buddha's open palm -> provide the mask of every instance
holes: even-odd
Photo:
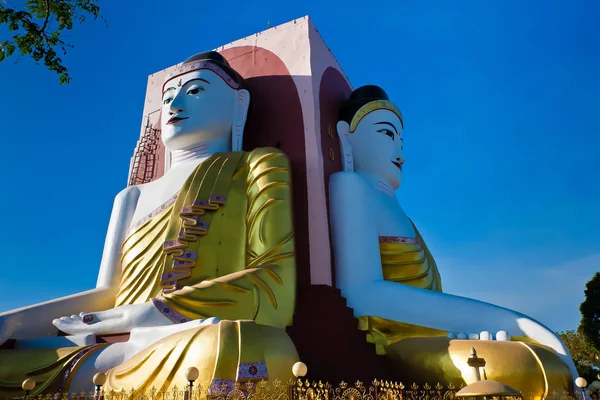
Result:
[[[151,327],[169,325],[173,323],[156,309],[152,303],[148,302],[147,303],[128,305],[118,307],[105,311],[93,313],[81,313],[78,315],[67,316],[56,319],[52,322],[58,329],[70,335],[81,334],[109,334],[131,332],[132,329],[140,327]]]

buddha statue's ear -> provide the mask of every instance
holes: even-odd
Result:
[[[242,150],[243,137],[245,124],[247,120],[248,111],[250,102],[250,94],[246,89],[237,90],[235,103],[234,116],[232,123],[232,151],[236,152]]]
[[[343,170],[352,172],[354,171],[354,167],[352,149],[349,139],[350,132],[350,128],[348,123],[344,121],[338,121],[336,126],[338,135],[340,142],[342,156]]]

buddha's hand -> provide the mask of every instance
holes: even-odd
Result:
[[[168,325],[173,323],[156,309],[150,301],[146,303],[120,306],[106,311],[91,313],[83,313],[53,320],[53,324],[61,331],[71,335],[80,334],[105,334],[126,333],[135,328],[142,327],[152,327]]]
[[[488,331],[483,331],[480,333],[467,333],[463,332],[459,333],[449,332],[447,337],[451,339],[478,340],[489,340],[506,341],[510,341],[510,335],[505,331],[499,331],[494,335]]]

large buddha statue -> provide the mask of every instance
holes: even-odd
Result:
[[[365,86],[355,90],[341,109],[337,127],[343,158],[343,171],[330,176],[330,212],[337,284],[359,321],[360,328],[367,332],[367,340],[375,344],[377,353],[388,356],[405,381],[446,382],[465,381],[470,384],[476,377],[466,363],[472,346],[487,363],[485,368],[488,377],[519,389],[525,394],[541,397],[553,390],[573,390],[573,379],[578,376],[565,345],[552,331],[533,319],[514,311],[476,300],[443,293],[440,274],[434,260],[418,230],[399,205],[394,192],[400,187],[404,162],[403,132],[404,126],[401,112],[380,87]]]
[[[198,382],[206,388],[256,379],[288,379],[298,353],[283,328],[291,324],[294,310],[296,278],[289,161],[279,150],[264,148],[242,153],[241,146],[250,97],[239,74],[217,52],[207,52],[188,59],[170,75],[164,84],[161,115],[162,141],[172,155],[172,165],[166,174],[154,182],[126,188],[116,198],[108,229],[97,288],[90,291],[2,314],[0,318],[0,365],[0,398],[19,394],[21,382],[27,377],[37,381],[36,393],[90,390],[95,372],[109,372],[105,389],[165,389],[186,384],[183,370],[194,365],[201,372]],[[98,336],[130,332],[128,342],[98,343]],[[17,339],[12,346],[6,346],[7,339]],[[68,336],[57,337],[57,328]]]

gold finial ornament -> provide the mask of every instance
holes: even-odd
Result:
[[[475,349],[476,348],[472,348],[471,350],[470,357],[467,361],[467,364],[474,369],[475,376],[477,381],[481,381],[480,367],[481,368],[482,368],[486,366],[486,362],[484,358],[479,358]]]

